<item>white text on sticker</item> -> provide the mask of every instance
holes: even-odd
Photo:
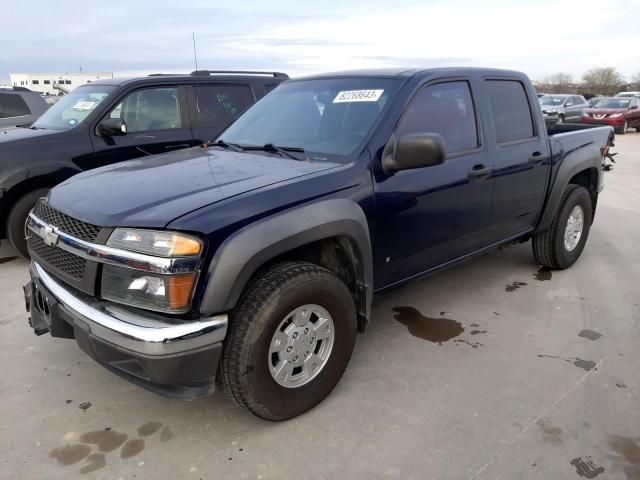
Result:
[[[376,89],[372,90],[358,90],[342,91],[338,92],[338,93],[332,103],[364,102],[376,102],[380,97],[384,91],[383,89]]]

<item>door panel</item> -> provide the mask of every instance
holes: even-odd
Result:
[[[490,236],[492,243],[499,242],[533,227],[536,222],[547,184],[549,149],[547,137],[536,132],[529,100],[523,84],[515,80],[485,80],[485,87],[489,101],[496,139],[494,155],[494,195],[490,225]],[[538,122],[537,128],[542,128]]]
[[[193,138],[191,130],[188,126],[187,113],[185,107],[184,94],[179,87],[164,87],[159,87],[137,90],[127,95],[105,118],[121,118],[127,123],[127,133],[123,135],[107,137],[98,134],[97,130],[91,133],[95,151],[90,168],[139,157],[149,154],[153,155],[169,152],[188,147],[193,145]]]
[[[493,181],[490,176],[491,162],[480,143],[474,106],[467,80],[458,80],[424,86],[415,95],[406,110],[395,132],[397,138],[414,133],[438,133],[443,136],[448,156],[444,164],[398,172],[392,175],[379,175],[375,184],[376,216],[374,232],[374,250],[376,269],[375,288],[381,288],[447,262],[482,247],[486,241],[486,233],[490,212]],[[469,177],[475,166],[477,171],[483,167],[489,170],[484,175]]]

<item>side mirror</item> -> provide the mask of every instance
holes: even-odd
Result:
[[[632,105],[631,107],[630,105],[630,109],[638,109],[638,105]]]
[[[403,170],[420,168],[438,165],[444,162],[445,153],[444,140],[439,134],[431,133],[410,134],[406,135],[397,140],[394,134],[385,147],[382,156],[382,164],[383,170],[387,173],[391,173]]]
[[[105,120],[99,125],[98,129],[101,135],[109,137],[114,136],[125,135],[127,132],[127,126],[125,121],[119,118],[110,118]]]

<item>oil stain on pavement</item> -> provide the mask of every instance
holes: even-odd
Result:
[[[598,340],[598,339],[602,337],[602,334],[592,330],[583,330],[577,335],[580,337],[586,338],[592,341]]]
[[[138,456],[145,448],[145,440],[141,438],[128,439],[128,434],[115,431],[108,427],[103,430],[86,432],[78,437],[78,443],[65,445],[54,449],[49,452],[49,457],[56,460],[60,465],[69,466],[77,464],[84,461],[79,470],[79,474],[86,474],[101,469],[107,465],[107,458],[105,454],[116,450],[120,447],[119,455],[122,460]],[[159,436],[159,442],[166,442],[172,438],[173,434],[169,427],[163,427],[162,422],[148,422],[137,428],[138,437],[151,437],[161,429]],[[95,448],[98,452],[92,451]]]
[[[612,472],[623,471],[627,480],[636,480],[640,479],[640,438],[635,438],[619,435],[609,435],[608,446],[616,453],[608,456],[612,461]]]
[[[526,286],[527,284],[528,283],[517,281],[515,281],[511,284],[506,286],[505,289],[506,292],[513,292],[517,290],[522,286]]]
[[[539,419],[536,423],[542,432],[543,436],[543,440],[550,443],[554,445],[559,445],[563,443],[562,433],[563,433],[561,428],[553,425],[553,423],[549,420],[543,419]]]
[[[570,464],[574,466],[578,475],[584,478],[592,479],[605,472],[605,468],[596,465],[588,455],[584,457],[578,457],[571,460]]]
[[[546,358],[559,359],[569,363],[572,363],[573,365],[586,371],[591,371],[596,367],[597,363],[593,361],[589,360],[585,360],[578,358],[565,358],[557,356],[550,355],[538,354],[538,358]]]
[[[414,336],[440,345],[458,336],[464,332],[464,328],[460,322],[446,318],[433,318],[422,315],[415,307],[405,306],[393,307],[394,315],[394,319],[406,326],[410,333]]]
[[[542,267],[533,275],[536,280],[541,281],[547,281],[551,280],[552,276],[552,271],[544,267]]]

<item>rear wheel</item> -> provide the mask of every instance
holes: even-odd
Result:
[[[356,333],[356,315],[354,301],[346,285],[331,272],[316,265],[304,262],[287,262],[275,266],[257,277],[245,292],[231,316],[220,369],[221,378],[228,396],[238,405],[259,417],[270,420],[285,420],[301,414],[315,406],[329,394],[341,378],[353,351]]]
[[[29,258],[27,246],[25,226],[28,214],[35,205],[38,199],[44,196],[48,193],[49,189],[37,189],[26,194],[16,201],[7,218],[7,237],[9,242],[16,251],[25,258]]]
[[[640,133],[640,125],[636,127],[635,126],[636,132]]]
[[[557,122],[558,124],[562,124],[565,123],[565,119],[564,115],[559,115],[558,121]]]
[[[589,193],[584,187],[577,185],[569,185],[562,198],[559,209],[550,226],[545,230],[534,235],[532,242],[534,257],[539,264],[545,267],[553,269],[565,269],[574,264],[580,256],[587,240],[592,220],[592,205]]]

